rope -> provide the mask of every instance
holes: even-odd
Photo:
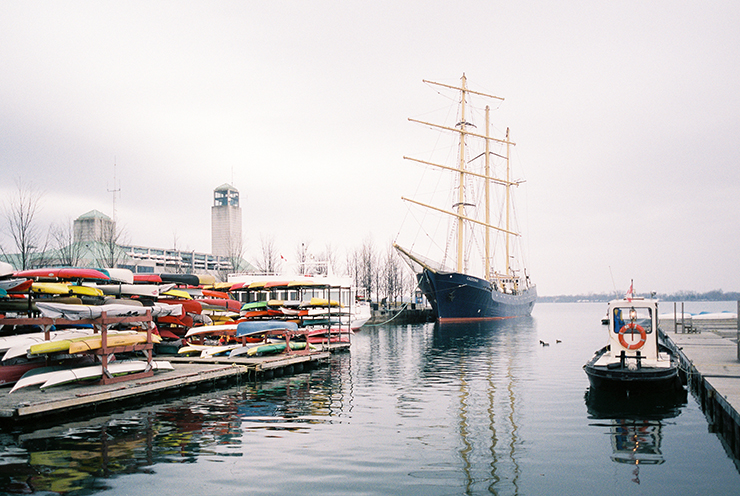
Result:
[[[375,324],[366,324],[364,325],[370,327],[373,326],[377,326],[384,325],[390,322],[400,315],[406,308],[409,305],[406,302],[403,306],[394,316],[387,320],[381,323]]]

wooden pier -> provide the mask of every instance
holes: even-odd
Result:
[[[152,376],[109,384],[74,384],[59,386],[43,391],[33,386],[8,394],[9,389],[0,389],[0,425],[18,422],[26,422],[61,415],[66,419],[74,415],[84,416],[105,409],[123,408],[145,399],[167,397],[207,388],[223,387],[288,374],[297,373],[327,362],[332,352],[348,350],[350,343],[336,343],[325,347],[320,351],[309,353],[294,353],[271,356],[243,358],[213,357],[209,358],[159,356],[155,359],[170,361],[174,367],[174,371],[158,372]]]
[[[740,460],[740,392],[740,344],[738,344],[738,323],[736,318],[735,325],[731,326],[726,322],[718,322],[716,326],[709,321],[703,322],[700,329],[693,325],[689,328],[677,327],[681,332],[676,332],[673,326],[664,327],[670,345],[680,358],[682,368],[687,377],[689,387],[696,397],[710,424],[710,429],[719,434],[727,450],[736,460]]]

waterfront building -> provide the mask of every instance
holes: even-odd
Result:
[[[241,213],[238,190],[228,183],[214,189],[214,204],[212,208],[212,241],[213,253],[198,252],[194,250],[168,249],[122,243],[114,219],[97,210],[92,210],[81,215],[73,222],[71,239],[62,246],[33,253],[29,268],[56,266],[100,267],[117,267],[130,269],[133,273],[211,273],[223,279],[231,272],[248,272],[256,270],[253,265],[243,259],[241,251]],[[2,259],[18,269],[22,266],[19,254],[2,253]]]

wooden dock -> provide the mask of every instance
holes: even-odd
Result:
[[[689,387],[696,397],[710,424],[710,429],[719,434],[729,452],[736,459],[740,459],[740,394],[740,345],[738,345],[738,328],[736,320],[734,327],[723,321],[714,326],[711,322],[703,322],[701,328],[692,325],[689,332],[675,332],[672,326],[665,328],[670,345],[681,359],[682,368],[687,375]]]
[[[157,372],[153,376],[110,384],[72,384],[54,387],[44,391],[32,385],[8,395],[9,388],[0,389],[0,425],[48,419],[61,414],[67,419],[75,415],[85,416],[103,409],[125,408],[145,399],[168,397],[187,394],[207,388],[225,387],[249,381],[255,381],[285,374],[297,373],[327,362],[332,353],[349,349],[349,342],[329,345],[320,351],[308,353],[294,353],[272,356],[241,358],[215,357],[210,358],[159,356],[155,359],[170,361],[174,367],[174,371]]]

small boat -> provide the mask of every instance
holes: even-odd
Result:
[[[614,389],[636,391],[663,391],[682,387],[679,372],[678,359],[664,343],[664,337],[658,326],[658,301],[650,299],[636,298],[629,296],[625,298],[611,301],[608,308],[609,321],[608,328],[608,344],[596,352],[592,359],[583,366],[593,389]]]

